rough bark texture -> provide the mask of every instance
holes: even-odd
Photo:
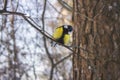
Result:
[[[120,1],[118,0],[73,0],[74,4],[74,12],[73,10],[74,16],[74,25],[75,23],[74,30],[74,35],[73,39],[74,44],[78,46],[79,47],[74,48],[75,52],[73,58],[73,80],[120,80]],[[82,50],[80,47],[84,48],[86,50]]]

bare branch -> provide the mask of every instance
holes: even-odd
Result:
[[[58,0],[58,1],[63,7],[69,11],[72,11],[72,7],[68,5],[65,1],[61,0]],[[72,1],[73,0],[71,0],[71,1]]]
[[[25,16],[25,14],[18,12],[8,11],[0,10],[0,15],[12,15],[15,14],[13,15]]]
[[[49,36],[51,35],[45,31],[44,32],[41,28],[40,30],[40,25],[39,27],[37,23],[35,23],[35,21],[33,19],[27,16],[25,16],[27,15],[19,12],[14,12],[8,11],[0,10],[0,14],[5,15],[12,15],[10,14],[18,15],[22,17],[33,27],[46,37],[51,40],[54,41],[60,45],[61,45],[66,48],[73,52],[73,51],[70,47],[63,44],[59,43],[55,40],[51,37],[53,36]]]

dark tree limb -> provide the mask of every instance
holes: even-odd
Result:
[[[7,6],[8,0],[4,0],[4,5],[3,10],[6,11],[7,10]]]
[[[44,36],[43,35],[44,46],[48,57],[51,63],[51,67],[49,80],[52,80],[53,78],[54,66],[54,62],[52,57],[51,56],[49,51],[47,47],[46,41],[46,37]],[[45,0],[44,3],[44,7],[42,15],[42,21],[43,33],[45,30],[45,23],[44,19],[46,8],[46,6],[47,0]]]

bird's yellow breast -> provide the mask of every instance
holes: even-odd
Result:
[[[70,41],[70,35],[69,34],[65,34],[64,37],[64,44],[67,45]]]
[[[54,39],[58,39],[61,38],[61,37],[63,33],[63,28],[62,27],[58,27],[58,29],[57,27],[54,33],[53,32],[53,37]]]

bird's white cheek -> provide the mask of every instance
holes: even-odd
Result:
[[[69,26],[65,25],[64,28],[68,29],[68,27]]]

